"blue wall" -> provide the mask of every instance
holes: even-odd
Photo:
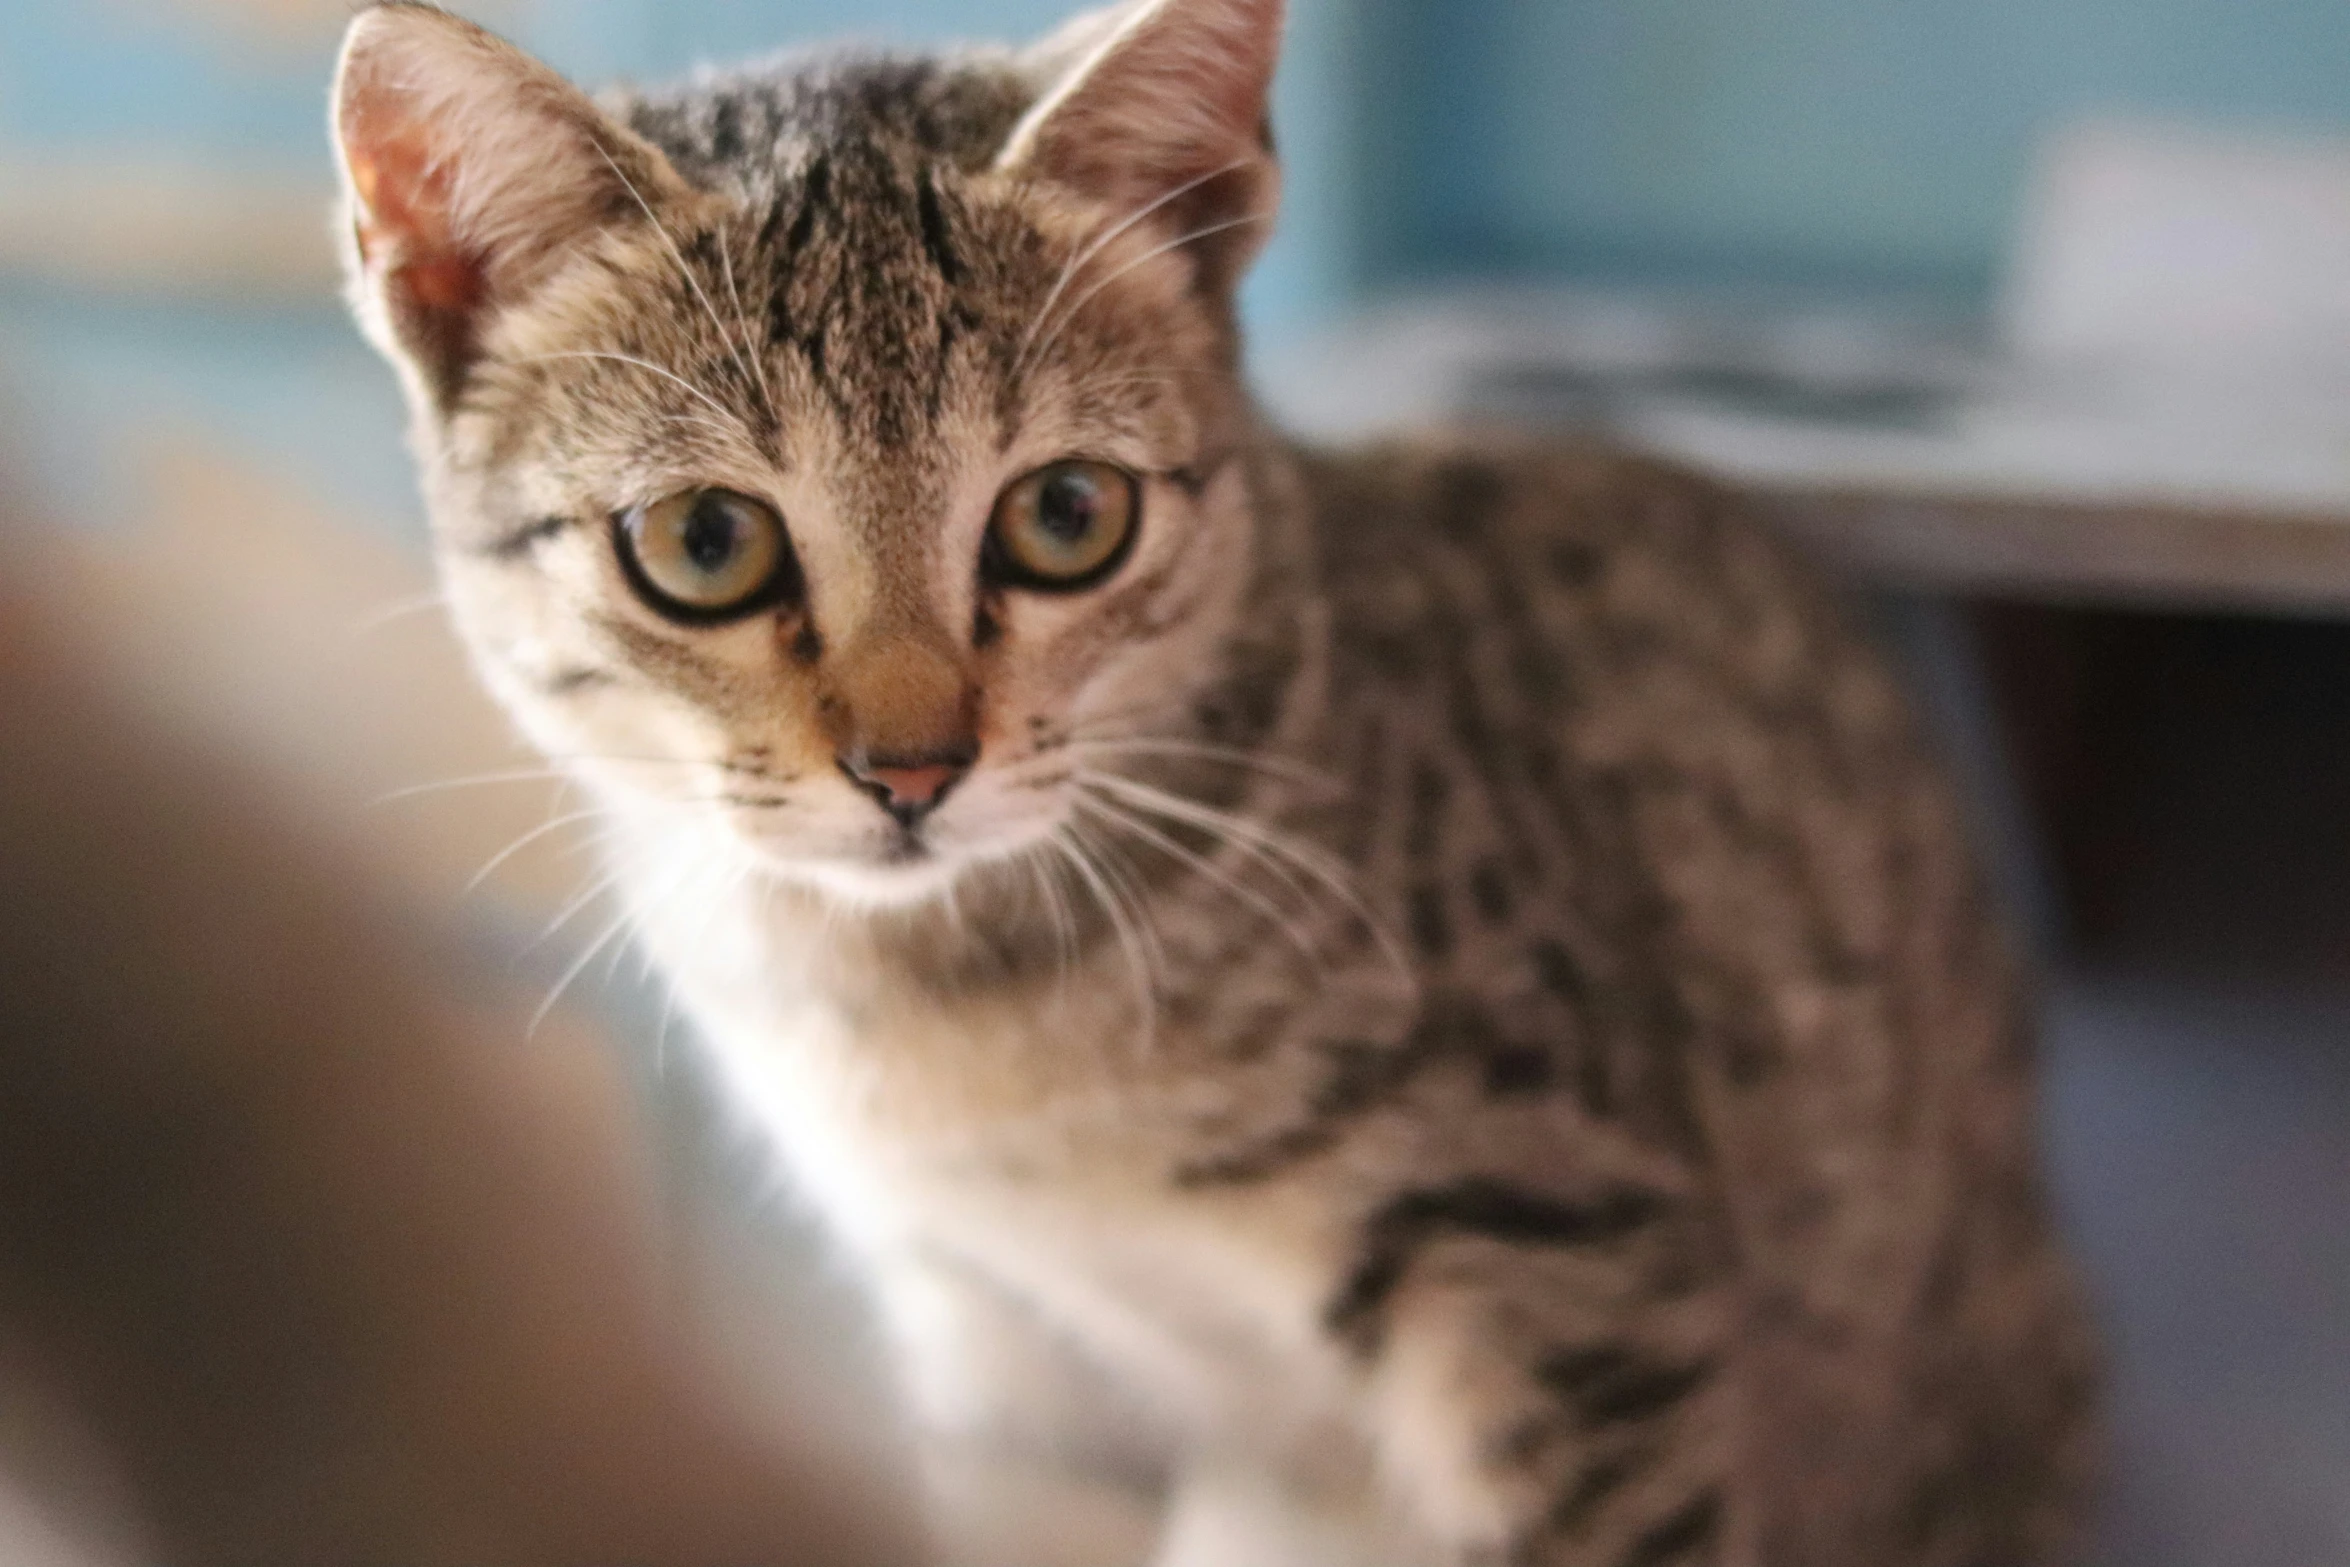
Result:
[[[1058,0],[727,0],[553,0],[540,6],[525,39],[560,67],[589,81],[617,78],[657,79],[677,73],[701,61],[745,58],[816,39],[847,37],[902,44],[961,38],[1018,39],[1044,33],[1077,5]]]
[[[91,154],[153,153],[272,166],[306,165],[325,170],[323,84],[334,35],[330,27],[259,32],[159,21],[128,6],[56,4],[43,0],[0,0],[0,148],[20,155],[51,150]]]
[[[46,0],[0,0],[0,156],[177,157],[328,185],[323,96],[341,16],[334,5],[307,14],[255,7],[278,21],[236,23],[232,7],[211,13],[161,3],[65,5]],[[906,45],[963,37],[1013,41],[1042,35],[1087,0],[470,0],[455,0],[456,8],[499,26],[581,81],[660,80],[703,62],[753,57],[793,44],[843,36]],[[1344,300],[1354,257],[1353,168],[1343,139],[1349,72],[1343,61],[1355,0],[1300,0],[1276,115],[1293,175],[1283,226],[1251,285],[1249,313],[1267,333],[1322,319]]]
[[[2083,110],[2133,110],[2269,124],[2350,125],[2350,0],[1365,0],[1379,115],[1362,145],[1364,268],[1381,283],[1495,271],[1768,283],[1880,283],[1975,292],[1991,279],[2037,137]]]
[[[80,289],[65,275],[0,273],[0,404],[11,446],[0,460],[24,466],[62,512],[132,516],[131,463],[90,466],[87,453],[134,447],[161,429],[189,433],[252,456],[359,515],[413,523],[413,488],[391,382],[330,299],[130,298]],[[325,88],[345,9],[338,0],[289,7],[280,0],[91,0],[0,0],[0,209],[13,167],[79,161],[147,168],[192,164],[200,179],[240,180],[315,206],[322,254],[331,170],[325,123]],[[669,77],[702,60],[734,60],[829,36],[911,44],[960,36],[1015,40],[1044,33],[1080,0],[453,0],[586,82]],[[1344,310],[1354,274],[1356,164],[1347,147],[1352,0],[1299,0],[1275,115],[1292,177],[1282,228],[1251,280],[1246,306],[1261,345]]]
[[[2072,114],[2107,108],[2268,123],[2350,125],[2350,0],[1291,0],[1296,14],[1276,119],[1292,174],[1284,228],[1250,295],[1258,325],[1276,330],[1329,317],[1363,288],[1498,273],[1706,281],[1883,283],[1978,294],[1992,277],[2036,139]],[[0,158],[59,147],[85,153],[157,151],[325,179],[321,97],[339,9],[254,4],[210,10],[159,0],[0,0]],[[951,36],[1028,37],[1045,30],[1079,0],[461,0],[585,80],[666,76],[700,59],[750,56],[790,42],[846,33],[905,42]]]

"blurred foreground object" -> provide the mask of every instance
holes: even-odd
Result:
[[[101,1559],[199,1564],[736,1567],[911,1562],[887,1488],[823,1440],[769,1441],[716,1394],[666,1291],[640,1135],[608,1053],[557,1017],[530,1042],[528,1002],[472,975],[364,891],[357,860],[247,769],[225,762],[108,683],[97,638],[51,606],[71,572],[21,546],[0,571],[0,1107],[0,1453],[0,1463],[42,1472],[42,1493],[88,1510],[126,1499],[135,1517],[85,1530]],[[0,1544],[11,1563],[46,1548],[35,1539]]]

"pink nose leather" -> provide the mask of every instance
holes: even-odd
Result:
[[[912,827],[935,808],[968,771],[975,757],[963,754],[941,754],[912,758],[859,756],[852,752],[839,760],[842,771],[902,826]]]
[[[907,767],[870,766],[865,775],[871,782],[881,785],[895,801],[919,808],[928,808],[961,773],[959,768],[941,764],[930,764]]]

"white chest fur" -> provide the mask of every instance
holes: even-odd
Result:
[[[1214,1198],[1173,1190],[1164,1175],[1188,1096],[1214,1090],[1138,1069],[1114,1023],[1070,998],[1124,992],[1117,985],[1057,984],[1044,996],[955,1008],[843,984],[802,931],[765,930],[763,940],[744,940],[749,910],[719,941],[698,934],[690,951],[650,934],[707,1037],[734,1101],[776,1149],[794,1185],[883,1280],[911,1259],[945,1258],[1025,1302],[1054,1331],[1076,1342],[1181,1440],[1217,1442],[1231,1432],[1288,1447],[1335,1417],[1346,1377],[1315,1324],[1337,1241],[1322,1215],[1269,1194]]]

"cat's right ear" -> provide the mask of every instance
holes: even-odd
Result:
[[[445,411],[477,355],[483,327],[497,309],[525,295],[598,228],[643,219],[651,204],[678,193],[683,185],[658,151],[611,121],[571,84],[503,40],[434,6],[399,0],[362,11],[347,32],[332,94],[332,126],[343,177],[346,259],[356,308],[370,337],[411,375],[415,389]]]

